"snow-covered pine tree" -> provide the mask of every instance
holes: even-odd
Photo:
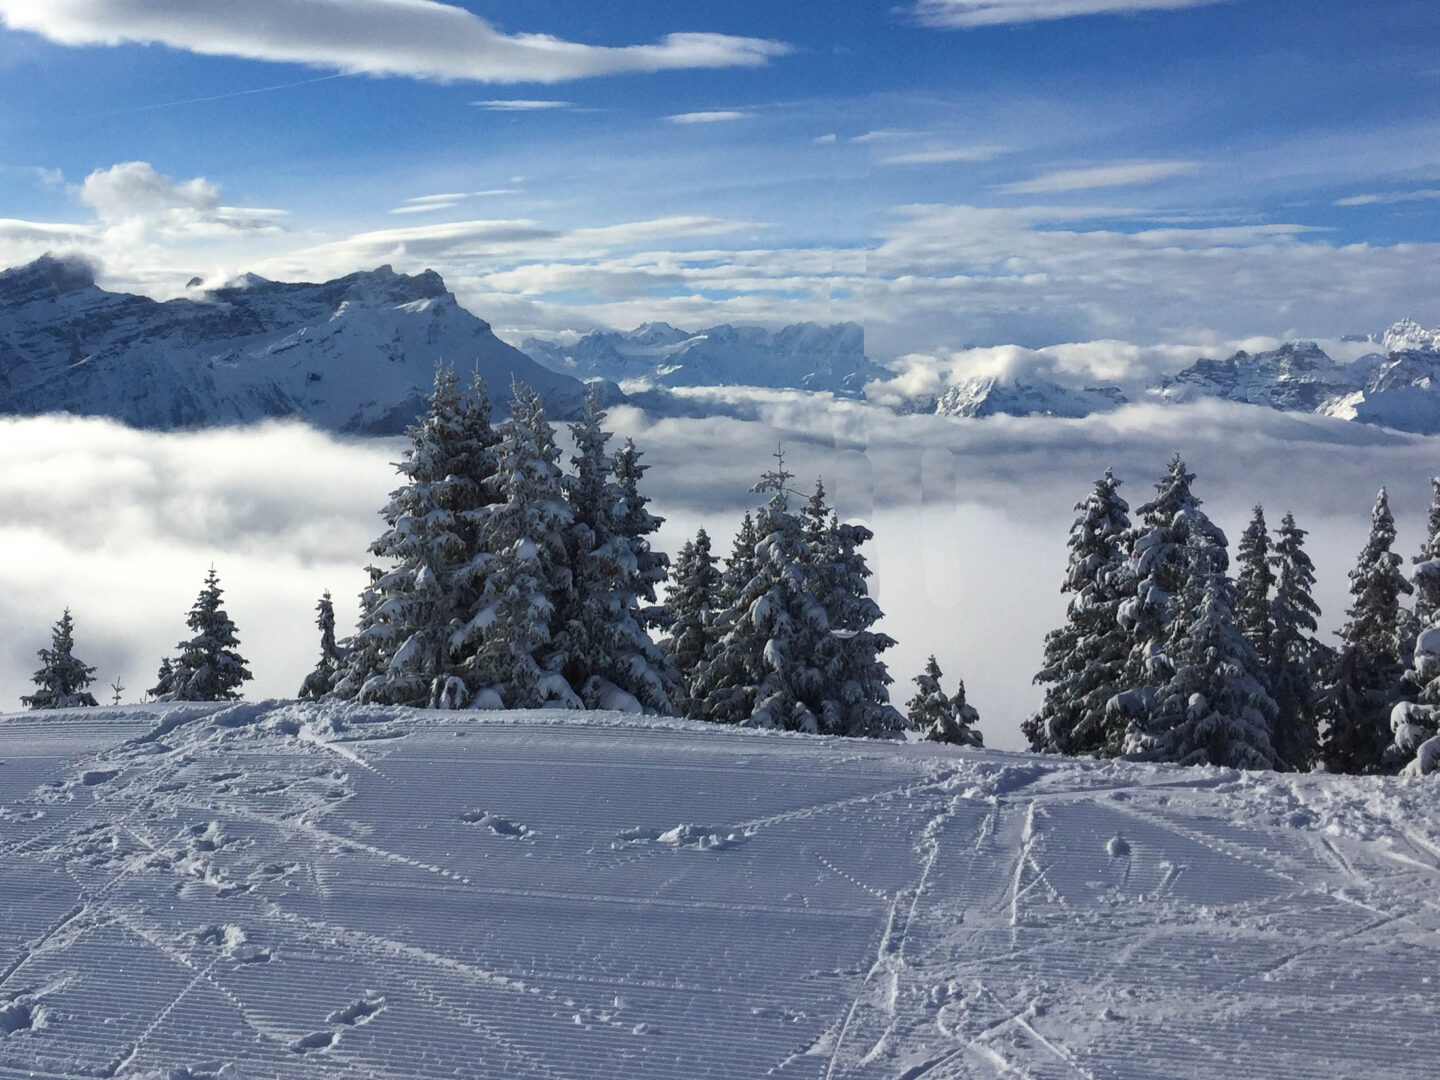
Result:
[[[1046,685],[1043,707],[1021,726],[1033,750],[1075,755],[1116,756],[1123,747],[1124,724],[1113,724],[1106,705],[1123,688],[1122,675],[1130,650],[1130,641],[1117,620],[1118,609],[1134,588],[1128,560],[1129,530],[1128,503],[1117,493],[1120,483],[1108,468],[1086,499],[1074,506],[1079,515],[1070,530],[1068,570],[1060,591],[1071,593],[1065,625],[1046,635],[1044,665],[1034,681]]]
[[[978,722],[978,712],[966,702],[965,688],[962,679],[955,697],[946,696],[941,687],[942,674],[935,656],[931,654],[924,672],[913,680],[918,688],[916,694],[908,703],[908,720],[911,727],[921,732],[925,740],[978,747],[983,746],[983,735],[974,727]]]
[[[1177,453],[1156,485],[1157,497],[1137,510],[1142,519],[1130,542],[1130,571],[1135,590],[1119,605],[1116,618],[1130,643],[1121,683],[1123,688],[1107,706],[1107,724],[1124,728],[1126,746],[1150,731],[1157,688],[1164,686],[1175,672],[1165,647],[1176,638],[1173,626],[1178,595],[1188,575],[1187,556],[1191,535],[1198,534],[1211,542],[1206,546],[1219,554],[1221,574],[1228,570],[1227,541],[1223,533],[1200,508],[1202,502],[1192,494],[1191,485],[1195,478]]]
[[[1229,558],[1214,532],[1192,528],[1187,538],[1186,576],[1180,592],[1165,650],[1173,674],[1156,692],[1147,726],[1132,725],[1126,744],[1126,753],[1137,758],[1189,765],[1209,764],[1248,769],[1267,769],[1276,767],[1270,732],[1276,709],[1267,687],[1266,671],[1257,653],[1236,625],[1233,609],[1236,589],[1226,573]]]
[[[1337,651],[1328,673],[1324,706],[1325,729],[1320,753],[1328,771],[1365,774],[1379,769],[1391,736],[1389,718],[1399,693],[1402,665],[1399,654],[1399,597],[1412,589],[1401,571],[1402,557],[1392,551],[1396,528],[1386,492],[1382,487],[1372,513],[1372,528],[1355,568],[1350,574],[1352,602]]]
[[[569,604],[572,584],[565,543],[573,520],[564,496],[559,451],[538,393],[518,383],[512,387],[511,417],[500,427],[497,452],[499,492],[504,500],[492,507],[483,524],[480,549],[490,554],[484,592],[476,614],[457,637],[475,650],[463,663],[462,673],[477,702],[506,708],[536,708],[551,703],[578,709],[584,705],[558,668],[552,626],[556,611]]]
[[[168,657],[163,657],[158,668],[156,685],[145,692],[154,700],[162,700],[174,690],[175,670],[174,661]]]
[[[98,705],[97,699],[86,689],[93,681],[95,669],[74,656],[73,619],[67,607],[52,629],[51,646],[38,650],[41,666],[32,677],[37,689],[34,694],[21,696],[21,703],[31,709],[55,709]]]
[[[612,435],[602,427],[606,416],[598,386],[591,386],[583,414],[569,426],[576,453],[569,459],[574,471],[560,480],[571,517],[564,538],[572,587],[551,619],[554,630],[554,657],[568,683],[583,690],[588,681],[605,666],[610,599],[619,576],[613,532],[613,519],[620,496],[611,478],[612,464],[606,445]]]
[[[161,700],[190,701],[210,701],[238,699],[240,684],[253,678],[238,650],[239,641],[236,626],[221,605],[223,593],[213,565],[208,572],[203,586],[187,617],[187,626],[196,633],[192,638],[178,644],[180,653],[171,663],[171,674],[156,689],[165,688],[157,697]]]
[[[680,692],[679,678],[664,652],[650,634],[660,629],[665,619],[665,607],[658,602],[658,591],[670,572],[668,555],[653,548],[649,539],[664,521],[648,510],[649,499],[641,493],[640,486],[648,467],[641,463],[642,454],[628,437],[613,457],[613,476],[617,499],[611,516],[610,561],[616,569],[604,614],[602,665],[584,689],[589,702],[597,705],[605,701],[614,688],[638,701],[645,709],[666,715],[675,713],[674,697]]]
[[[343,672],[345,658],[335,638],[335,614],[330,592],[326,589],[316,606],[316,625],[321,633],[321,654],[316,666],[305,678],[298,695],[301,699],[319,699],[329,695]]]
[[[1411,665],[1404,678],[1404,684],[1412,690],[1412,699],[1400,702],[1393,707],[1390,717],[1392,740],[1384,754],[1384,764],[1389,771],[1398,770],[1404,775],[1425,776],[1440,771],[1440,626],[1432,625],[1418,635]]]
[[[825,676],[817,665],[820,641],[830,632],[825,609],[806,588],[809,554],[802,519],[789,509],[789,482],[793,475],[784,469],[783,454],[777,454],[777,467],[765,474],[753,490],[770,496],[756,517],[755,575],[739,595],[734,620],[718,644],[716,659],[707,665],[702,682],[718,708],[706,708],[713,718],[724,718],[751,726],[818,733],[821,721],[816,711]],[[743,701],[753,693],[753,707],[748,715],[734,715],[734,702]],[[758,682],[747,681],[758,672]]]
[[[1271,543],[1262,505],[1256,505],[1250,522],[1240,539],[1237,549],[1236,566],[1235,624],[1268,669],[1272,665],[1274,632],[1272,594],[1276,581],[1270,558]]]
[[[817,512],[824,502],[823,488],[819,483],[807,511],[807,539],[810,549],[807,588],[823,607],[829,630],[818,642],[817,659],[823,677],[817,713],[823,733],[854,737],[897,738],[910,726],[905,716],[891,705],[888,688],[893,680],[879,654],[897,644],[893,638],[872,628],[884,615],[868,591],[869,566],[859,547],[873,539],[873,533],[863,525],[840,522],[832,511],[821,521]],[[811,516],[820,523],[811,531]]]
[[[396,467],[405,479],[382,512],[389,528],[371,544],[370,553],[393,563],[374,585],[379,600],[372,623],[357,635],[365,645],[374,643],[379,665],[365,677],[358,694],[363,701],[416,706],[452,704],[458,667],[451,636],[470,618],[484,562],[476,562],[478,528],[485,508],[497,501],[494,486],[496,437],[490,422],[488,399],[481,383],[474,398],[462,395],[455,371],[442,365],[437,366],[428,414],[407,432],[412,444]]]
[[[713,639],[714,622],[720,601],[721,577],[708,533],[701,527],[693,540],[685,541],[675,562],[667,597],[669,623],[668,657],[680,681],[680,689],[675,703],[681,715],[698,718],[700,714],[694,695],[698,672]]]
[[[1315,579],[1313,563],[1304,549],[1305,531],[1297,526],[1293,514],[1287,512],[1280,525],[1269,557],[1275,572],[1275,590],[1271,605],[1271,692],[1277,706],[1272,743],[1280,767],[1301,772],[1313,766],[1318,747],[1319,674],[1329,652],[1314,637],[1321,611],[1311,595]]]
[[[1425,540],[1418,554],[1412,560],[1414,564],[1413,581],[1415,592],[1414,610],[1415,628],[1417,633],[1440,622],[1440,476],[1431,479],[1432,491],[1432,500],[1429,512]]]
[[[376,566],[370,565],[365,568],[367,583],[359,593],[359,611],[356,632],[339,645],[344,655],[343,665],[337,673],[332,692],[334,697],[344,700],[355,700],[368,677],[382,670],[384,661],[381,638],[377,635],[367,635],[367,630],[376,624],[376,613],[382,600],[377,586],[385,571]]]
[[[717,607],[713,618],[704,658],[693,675],[690,701],[693,714],[710,721],[724,723],[740,723],[752,714],[758,685],[763,674],[763,642],[753,635],[753,627],[745,627],[733,638],[742,613],[741,601],[759,571],[756,550],[758,538],[754,516],[748,511],[742,520],[721,578]]]

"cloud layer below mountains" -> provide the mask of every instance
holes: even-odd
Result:
[[[653,419],[627,408],[611,414],[613,428],[636,437],[651,467],[646,486],[667,522],[658,545],[672,552],[702,523],[725,551],[741,513],[755,501],[747,491],[781,442],[800,491],[822,475],[843,515],[868,521],[878,535],[870,554],[887,628],[901,643],[890,657],[897,702],[909,697],[910,680],[933,651],[950,679],[964,677],[992,745],[1017,746],[1019,722],[1039,699],[1030,680],[1039,663],[1043,635],[1061,617],[1065,540],[1074,504],[1104,467],[1114,467],[1133,506],[1142,503],[1171,453],[1180,450],[1199,477],[1196,492],[1234,540],[1256,501],[1265,503],[1273,525],[1288,508],[1311,533],[1327,629],[1343,620],[1347,572],[1363,541],[1376,488],[1389,484],[1407,557],[1418,545],[1440,442],[1343,422],[1212,403],[1185,407],[1140,406],[1080,421],[1000,418],[967,422],[906,416],[800,395],[777,394],[755,405],[759,421]],[[103,685],[119,674],[132,701],[152,682],[159,659],[187,634],[183,619],[209,565],[215,563],[256,678],[250,697],[292,695],[318,650],[312,607],[323,589],[333,589],[343,629],[352,623],[367,554],[404,443],[343,441],[292,424],[168,436],[135,432],[104,421],[43,418],[0,422],[0,506],[0,617],[7,629],[0,658],[0,704],[15,708],[52,622],[68,604],[76,617],[78,654],[98,667]]]

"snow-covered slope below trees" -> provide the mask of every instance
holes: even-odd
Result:
[[[486,323],[460,307],[437,273],[402,276],[385,267],[320,284],[279,283],[248,275],[226,287],[167,302],[102,290],[84,263],[46,258],[0,274],[0,413],[29,415],[57,411],[113,417],[142,428],[166,429],[249,422],[272,417],[296,417],[333,432],[397,434],[422,411],[437,362],[445,361],[467,375],[478,370],[503,410],[513,377],[538,389],[556,418],[575,414],[585,393],[579,381],[548,370],[497,338]]]
[[[1440,1042],[1433,1017],[1440,944],[1440,836],[1434,782],[1247,774],[776,735],[602,713],[425,713],[381,708],[247,704],[86,710],[0,718],[0,1075],[271,1078],[340,1076],[525,1078],[955,1078],[1000,1076],[1308,1080],[1318,1077],[1430,1077]]]
[[[740,386],[801,389],[859,394],[867,381],[887,376],[887,372],[865,356],[864,329],[854,322],[829,325],[803,322],[772,331],[760,327],[721,325],[689,333],[664,323],[650,323],[631,331],[594,331],[567,345],[531,338],[521,348],[550,369],[584,378],[603,378],[615,381],[643,379],[665,387]]]

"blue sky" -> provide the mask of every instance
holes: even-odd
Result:
[[[467,305],[512,337],[663,318],[687,327],[722,321],[861,320],[880,356],[1014,342],[1030,346],[1109,338],[1145,344],[1372,331],[1403,315],[1440,322],[1440,7],[1422,0],[942,0],[836,3],[436,3],[425,0],[255,0],[216,8],[175,0],[0,0],[0,266],[24,261],[47,249],[80,249],[99,261],[105,284],[173,296],[193,274],[319,278],[389,262],[401,269],[438,268]]]

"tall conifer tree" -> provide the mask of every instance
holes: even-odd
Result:
[[[1272,623],[1271,688],[1277,707],[1273,743],[1277,760],[1283,768],[1300,771],[1309,769],[1315,762],[1318,747],[1319,673],[1328,659],[1328,650],[1314,638],[1321,611],[1311,595],[1315,579],[1313,563],[1304,549],[1305,531],[1297,526],[1293,514],[1287,512],[1278,530],[1270,558],[1275,574],[1275,593],[1271,603]]]
[[[1079,513],[1069,534],[1069,567],[1060,591],[1071,594],[1065,625],[1046,636],[1044,665],[1034,681],[1046,685],[1043,707],[1021,726],[1034,751],[1114,756],[1121,752],[1125,726],[1112,723],[1106,704],[1123,688],[1122,676],[1131,645],[1116,616],[1121,605],[1134,590],[1127,555],[1130,525],[1127,502],[1117,493],[1120,483],[1108,469],[1086,499],[1074,506]]]
[[[685,542],[676,560],[667,600],[670,621],[668,651],[670,661],[679,676],[681,689],[675,704],[683,716],[698,717],[700,712],[694,699],[697,675],[714,639],[715,620],[720,600],[721,576],[708,533],[701,527],[693,540]]]
[[[196,633],[192,638],[179,644],[180,653],[171,663],[168,674],[162,669],[162,680],[154,692],[160,700],[201,701],[231,700],[238,698],[240,685],[253,678],[238,650],[239,642],[237,628],[221,604],[223,593],[213,565],[208,572],[203,586],[187,617],[187,626]]]
[[[1373,510],[1370,535],[1350,576],[1352,601],[1341,636],[1342,642],[1330,667],[1324,709],[1326,722],[1321,754],[1329,771],[1364,774],[1378,770],[1391,736],[1389,721],[1391,708],[1398,697],[1402,667],[1399,651],[1400,596],[1412,590],[1401,571],[1402,558],[1392,550],[1396,530],[1386,492],[1382,487]]]
[[[1271,545],[1262,505],[1254,507],[1252,519],[1241,537],[1237,550],[1237,565],[1235,611],[1235,624],[1267,667],[1272,664],[1274,631],[1272,594],[1276,581],[1271,559]]]

